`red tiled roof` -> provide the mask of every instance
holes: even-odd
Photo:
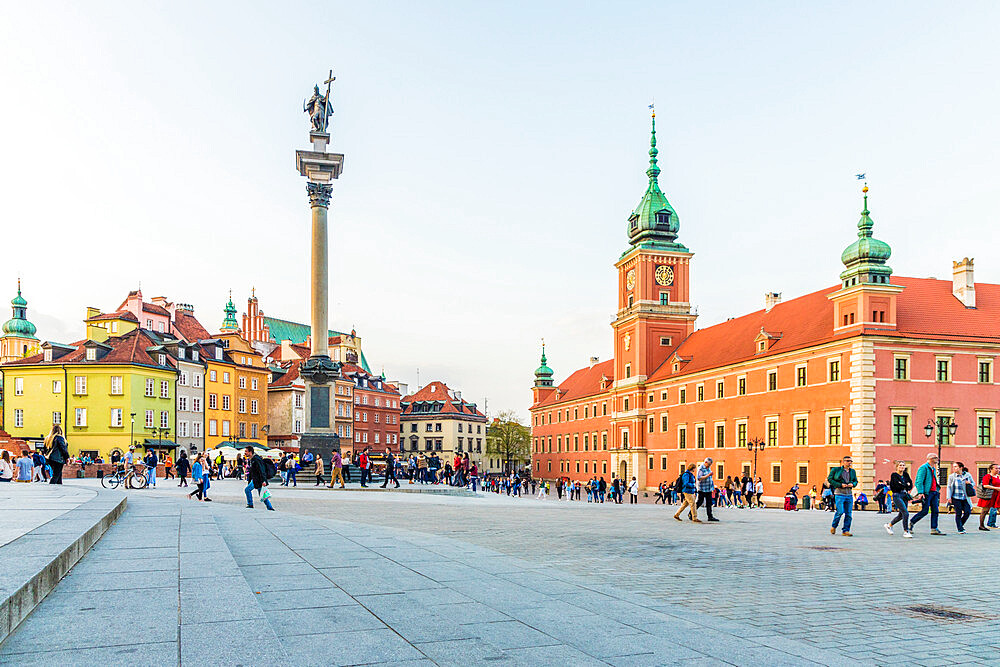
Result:
[[[596,364],[592,367],[585,368],[578,370],[572,374],[558,386],[558,392],[551,392],[538,406],[548,405],[568,400],[575,400],[589,396],[598,394],[602,391],[600,386],[602,377],[607,377],[609,381],[614,381],[614,360],[610,359]]]
[[[413,408],[415,403],[424,402],[443,402],[440,410],[430,414],[462,414],[486,418],[478,409],[473,408],[471,403],[452,398],[451,391],[443,382],[433,381],[413,394],[402,399],[403,406],[402,415],[420,414],[424,413],[414,413]]]
[[[169,317],[170,315],[168,310],[158,305],[151,303],[147,302],[143,302],[142,307],[143,311],[154,314]]]
[[[110,320],[117,319],[138,323],[138,319],[129,311],[123,310],[119,310],[111,313],[102,313],[92,317],[87,320],[88,321]]]
[[[858,328],[835,334],[833,328],[833,302],[827,297],[841,288],[838,284],[775,305],[770,311],[760,310],[694,332],[679,345],[665,362],[650,375],[650,382],[688,374],[752,359],[787,352],[858,335]],[[952,293],[952,282],[943,280],[894,276],[890,283],[904,287],[897,297],[897,321],[895,330],[866,326],[862,334],[901,338],[995,342],[1000,341],[1000,284],[976,283],[976,308],[966,308]],[[579,369],[558,385],[559,399],[554,391],[535,407],[560,403],[600,393],[601,374],[613,380],[613,359],[589,368]],[[765,354],[756,354],[756,340],[762,330],[774,337]],[[688,361],[674,374],[672,359],[675,355]]]
[[[44,352],[5,364],[5,366],[30,365],[56,365],[70,363],[84,363],[105,364],[109,363],[128,364],[139,364],[151,366],[158,365],[146,351],[146,348],[157,344],[139,328],[119,337],[109,337],[103,344],[112,348],[106,355],[95,361],[87,361],[85,357],[86,353],[85,340],[74,342],[71,346],[74,350],[50,362],[44,361]]]
[[[299,379],[300,375],[300,363],[299,359],[289,362],[287,371],[270,383],[269,387],[274,388],[290,387],[295,380]]]
[[[183,338],[192,343],[201,340],[211,338],[210,332],[197,320],[193,314],[177,311],[174,320],[174,328]]]

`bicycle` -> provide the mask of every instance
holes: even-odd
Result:
[[[116,489],[123,484],[125,489],[142,489],[146,487],[147,483],[147,478],[144,473],[138,472],[134,467],[126,471],[122,469],[116,470],[113,474],[103,476],[101,482],[104,488]]]

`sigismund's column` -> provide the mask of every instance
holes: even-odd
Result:
[[[299,173],[307,179],[307,189],[311,210],[311,356],[299,367],[306,384],[306,427],[299,446],[327,458],[334,449],[339,450],[339,439],[334,431],[329,383],[340,375],[341,364],[330,359],[328,347],[329,327],[329,285],[328,212],[332,191],[332,183],[341,173],[344,156],[326,151],[331,137],[327,130],[328,119],[332,111],[329,86],[334,79],[331,72],[325,97],[315,86],[313,96],[304,103],[304,111],[309,114],[312,127],[309,135],[313,150],[296,150],[296,165]]]

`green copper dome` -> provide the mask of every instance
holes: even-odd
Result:
[[[647,189],[638,205],[628,219],[627,232],[631,246],[626,252],[636,247],[687,252],[687,247],[675,242],[680,228],[679,218],[660,188],[658,182],[660,171],[657,162],[658,150],[656,146],[655,125],[655,113],[653,113],[649,155],[650,159],[647,171],[648,182]]]
[[[231,292],[230,294],[229,300],[224,310],[225,314],[225,318],[220,329],[223,331],[235,331],[239,329],[239,324],[236,318],[236,308],[232,301]]]
[[[5,336],[14,336],[24,338],[35,339],[36,329],[35,325],[27,320],[26,314],[27,310],[27,302],[21,294],[20,280],[19,279],[17,294],[11,302],[13,313],[13,317],[2,325],[0,329]]]
[[[553,383],[552,379],[554,374],[553,370],[547,366],[547,361],[545,353],[545,345],[543,341],[542,345],[541,364],[535,371],[535,387],[551,387]]]
[[[841,259],[846,268],[840,275],[844,287],[848,287],[861,283],[869,283],[888,284],[892,270],[886,263],[891,255],[891,249],[888,244],[872,236],[873,222],[870,217],[867,202],[867,185],[863,188],[864,198],[864,205],[858,225],[858,238],[842,252]]]

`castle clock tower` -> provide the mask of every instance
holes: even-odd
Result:
[[[689,295],[689,269],[692,253],[676,240],[680,226],[678,216],[659,187],[655,127],[655,111],[652,118],[647,190],[627,221],[629,246],[615,265],[618,270],[618,311],[614,323],[615,377],[617,386],[643,382],[694,329],[696,315],[691,311]]]

